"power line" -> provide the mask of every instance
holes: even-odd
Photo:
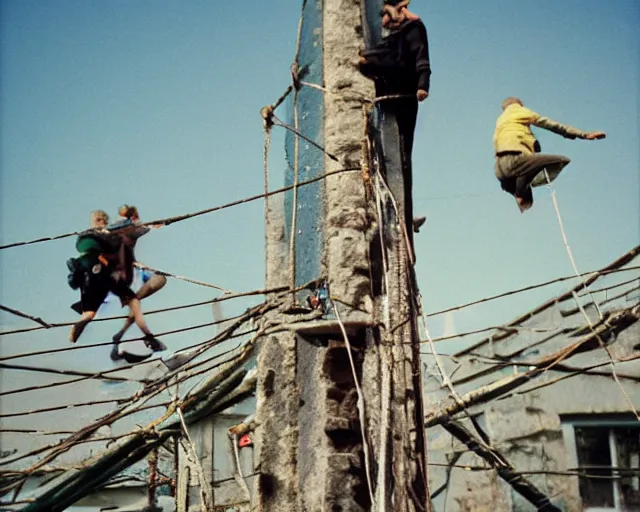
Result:
[[[145,312],[145,316],[168,312],[170,312],[193,308],[244,297],[269,294],[282,292],[290,289],[285,286],[274,288],[240,293],[223,295],[214,299],[153,310]],[[0,336],[34,331],[51,328],[69,327],[75,324],[75,322],[65,322],[63,323],[49,323],[49,327],[37,327],[0,332]],[[91,322],[103,322],[117,320],[122,320],[129,317],[126,315],[115,316],[95,319]]]
[[[579,353],[578,349],[584,341],[594,334],[592,329],[587,326],[586,330],[589,335],[577,344],[570,345],[567,353],[552,363],[554,364],[548,366],[548,361],[546,357],[542,359],[542,362],[538,361],[521,361],[529,370],[533,367],[545,366],[545,371],[554,369],[564,359],[571,355]],[[493,373],[499,369],[495,366],[483,369],[473,374],[457,379],[454,384],[462,384],[470,382],[480,377]],[[617,318],[606,318],[603,324],[609,328],[614,329],[616,325],[612,326],[608,322],[620,323],[620,319],[626,315],[633,317],[633,307],[624,312]],[[577,328],[570,328],[558,330],[558,334],[578,335],[585,330],[585,326],[583,325]],[[546,338],[537,343],[533,343],[509,355],[509,357],[513,357],[518,354],[531,347],[548,341],[550,339]],[[454,356],[458,361],[461,356]],[[473,357],[479,357],[474,352]],[[621,363],[625,360],[621,358]],[[514,366],[510,364],[506,366]],[[592,368],[599,367],[597,365]],[[593,369],[589,366],[588,369]]]
[[[131,399],[124,400],[120,399],[105,399],[107,400],[102,400],[79,403],[74,403],[51,407],[10,413],[4,413],[0,414],[0,418],[7,418],[23,416],[28,416],[33,414],[37,414],[69,409],[89,406],[102,405],[110,403],[119,403],[126,402]],[[151,407],[165,407],[171,403],[169,402],[164,402],[160,404],[155,404]]]
[[[544,470],[532,470],[514,471],[513,475],[547,475],[566,476],[570,477],[577,476],[582,478],[610,480],[620,479],[626,476],[635,476],[638,471],[634,468],[624,468],[612,466],[580,466],[582,467],[570,468],[564,471]],[[428,462],[428,466],[445,467],[450,467],[456,469],[462,469],[466,471],[494,471],[498,469],[492,466],[478,466],[459,464],[453,464]],[[618,476],[597,474],[586,472],[594,470],[606,470],[618,474]]]
[[[140,224],[140,226],[149,226],[161,224],[166,226],[199,216],[219,211],[283,193],[293,189],[293,186],[287,186],[265,193],[258,194],[217,206],[186,214],[156,220]],[[92,233],[94,230],[81,230],[48,237],[44,237],[26,241],[14,242],[0,246],[0,250],[46,242],[86,234]],[[320,176],[299,182],[296,186],[305,186],[325,179],[330,176],[346,172],[361,171],[360,167],[355,167],[351,168],[345,168],[327,172]]]
[[[578,369],[574,372],[559,376],[553,379],[525,389],[521,391],[515,391],[500,398],[505,399],[515,395],[529,393],[550,386],[559,382],[585,373],[590,370],[601,367],[606,366],[611,364],[609,360],[605,362],[591,365]],[[640,354],[636,355],[617,359],[618,364],[640,360]]]
[[[33,386],[0,392],[0,397],[8,395],[21,393],[31,391],[37,391],[76,383],[81,381],[93,379],[126,382],[134,382],[142,384],[149,384],[153,382],[147,379],[139,380],[123,378],[111,378],[103,376],[109,372],[117,372],[129,369],[146,364],[157,362],[156,358],[143,361],[96,374],[80,372],[76,372],[68,370],[59,370],[18,365],[9,365],[0,363],[0,368],[28,371],[51,373],[65,375],[80,375],[80,378],[37,386]],[[225,342],[257,332],[254,328],[230,336],[224,340]],[[185,352],[206,344],[211,343],[211,339],[201,343],[195,344],[180,350],[179,352]],[[212,345],[211,348],[216,345]]]
[[[4,369],[35,372],[46,373],[67,376],[78,376],[82,379],[75,379],[72,381],[64,381],[64,383],[68,383],[88,379],[93,379],[114,382],[131,382],[146,383],[146,381],[133,379],[122,377],[113,377],[105,375],[112,372],[121,371],[127,368],[116,368],[107,371],[94,373],[77,371],[75,370],[61,370],[52,368],[28,366],[23,365],[0,363],[0,368]],[[2,396],[15,393],[16,391],[11,390],[0,393],[0,396]],[[148,363],[152,361],[145,361],[137,364]]]
[[[29,469],[34,470],[47,464],[75,445],[88,437],[99,428],[110,424],[124,417],[139,411],[144,404],[166,389],[166,384],[180,373],[179,383],[193,377],[188,371],[204,365],[226,354],[220,354],[206,360],[187,364],[175,369],[160,377],[132,396],[134,400],[139,402],[138,406],[122,405],[91,424],[77,431],[72,436],[48,446],[36,449],[9,459],[0,459],[0,467],[47,451],[51,452]],[[213,344],[202,346],[192,358],[195,358],[219,342],[223,341],[244,323],[274,307],[266,304],[262,304],[248,310],[231,325],[211,340]],[[212,368],[208,368],[203,371],[208,371]]]
[[[580,284],[558,296],[550,299],[532,310],[521,315],[504,327],[511,327],[516,326],[536,315],[568,299],[573,297],[573,294],[585,289],[602,276],[616,270],[622,271],[622,267],[634,260],[640,252],[640,245],[632,249],[604,268],[591,274],[588,278],[581,280]],[[455,355],[461,356],[469,353],[487,343],[499,341],[511,335],[511,333],[499,333],[459,352]],[[632,267],[635,269],[639,267]]]
[[[113,341],[79,345],[75,345],[68,347],[21,353],[8,356],[0,357],[0,362],[21,358],[38,356],[43,355],[48,355],[56,353],[72,351],[114,345]],[[236,316],[224,319],[205,323],[176,329],[156,334],[156,337],[168,336],[208,327],[219,325],[240,317]],[[144,336],[120,341],[119,344],[126,344],[144,340]]]
[[[562,330],[558,328],[532,328],[519,326],[496,325],[451,335],[447,335],[434,338],[431,341],[437,342],[460,338],[472,335],[492,331],[499,331],[506,334],[515,334],[522,331],[543,333],[546,332],[558,332]],[[431,340],[420,340],[420,343],[429,343]]]
[[[292,290],[287,285],[270,288],[253,290],[253,291],[222,295],[213,299],[192,303],[158,309],[145,312],[145,316],[156,314],[193,308],[245,297],[263,295],[275,294]],[[8,331],[0,332],[0,337],[8,335],[47,329],[47,327],[40,326],[38,327],[18,329]],[[91,321],[93,322],[102,322],[128,318],[127,314],[112,317],[98,318]],[[62,323],[48,323],[49,328],[55,328],[72,326],[76,322],[66,322]],[[293,290],[295,292],[307,289],[315,284],[316,280],[299,286]]]
[[[570,275],[557,278],[547,281],[504,292],[479,299],[441,310],[429,313],[428,316],[431,317],[467,308],[468,307],[487,302],[535,289],[545,287],[560,282],[575,279],[576,275]],[[632,267],[618,268],[608,270],[592,271],[581,274],[581,276],[586,276],[594,274],[598,274],[602,276],[627,271],[639,270],[640,266],[630,266]],[[637,252],[640,246],[633,250]]]
[[[0,304],[0,310],[7,312],[15,316],[27,319],[39,324],[42,328],[49,328],[52,326],[40,318],[29,315],[23,312]]]
[[[179,275],[174,274],[169,272],[157,269],[136,261],[133,265],[141,269],[150,271],[156,274],[180,280],[193,284],[204,287],[216,289],[226,294],[233,294],[234,292],[219,286],[191,278]]]

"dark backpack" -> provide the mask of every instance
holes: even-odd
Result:
[[[360,72],[368,78],[376,80],[393,78],[392,79],[401,78],[407,74],[409,67],[407,66],[404,45],[404,31],[400,30],[393,32],[383,39],[376,45],[370,49],[366,49],[360,52],[361,59],[359,65]]]
[[[76,258],[69,258],[66,263],[69,273],[67,278],[69,286],[74,290],[80,288],[84,284],[85,278],[85,272],[83,268],[79,262]]]

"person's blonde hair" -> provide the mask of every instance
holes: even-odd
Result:
[[[516,97],[507,97],[502,103],[502,110],[506,109],[509,105],[514,104],[518,104],[522,106],[523,106],[523,103],[521,99]]]
[[[91,227],[98,227],[98,222],[100,221],[104,221],[107,225],[109,221],[109,217],[108,215],[105,211],[101,210],[96,210],[91,212],[90,221]]]

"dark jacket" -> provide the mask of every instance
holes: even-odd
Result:
[[[150,231],[151,229],[129,219],[124,219],[110,225],[107,229],[113,233],[120,235],[121,241],[121,245],[119,255],[119,269],[125,272],[125,282],[130,286],[133,282],[134,274],[133,265],[136,260],[134,252],[137,239]]]
[[[395,31],[402,39],[402,59],[405,65],[406,72],[401,76],[384,78],[376,81],[376,96],[394,94],[415,94],[419,88],[429,92],[431,71],[430,65],[427,29],[420,19],[406,22]]]

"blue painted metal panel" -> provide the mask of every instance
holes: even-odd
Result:
[[[397,108],[391,102],[381,102],[376,105],[370,117],[370,131],[375,141],[375,149],[380,171],[385,178],[386,182],[400,209],[404,208],[404,191],[405,185],[402,171],[403,159],[396,115]],[[380,14],[383,4],[383,0],[364,0],[364,12],[365,42],[368,47],[375,45],[381,38],[382,27]],[[395,224],[396,220],[395,210],[387,205],[386,218]]]
[[[381,36],[381,19],[380,12],[383,4],[383,0],[364,0],[364,20],[363,20],[365,44],[369,47],[377,43]]]
[[[298,188],[297,201],[295,245],[296,286],[321,277],[321,266],[324,242],[325,192],[323,180]],[[322,14],[323,0],[307,0],[303,5],[303,17],[298,64],[303,74],[303,81],[323,85],[323,67]],[[323,147],[324,123],[324,95],[320,90],[303,86],[298,93],[298,131]],[[324,152],[303,139],[299,139],[298,182],[304,181],[320,176],[324,173]],[[287,158],[286,185],[293,185],[295,164],[294,149],[295,135],[289,131],[286,137],[285,146]],[[285,228],[287,245],[290,241],[292,220],[293,192],[289,190],[285,197]],[[292,99],[289,104],[291,114],[289,123],[294,126]]]

